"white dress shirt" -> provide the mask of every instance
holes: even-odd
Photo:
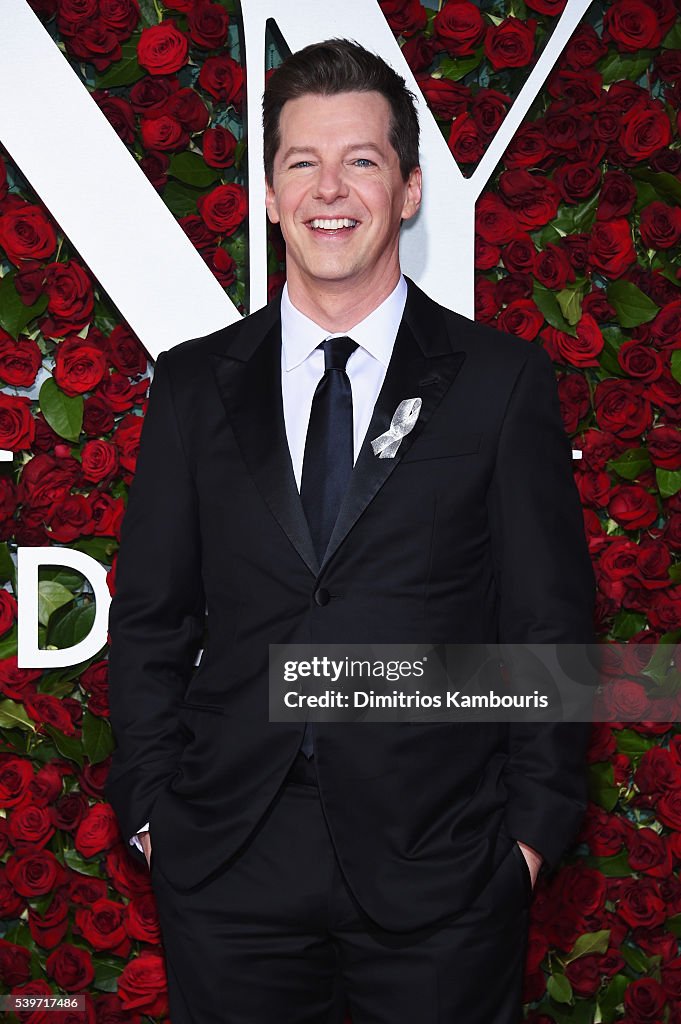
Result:
[[[348,336],[359,345],[349,358],[346,369],[351,385],[353,408],[354,462],[357,458],[368,428],[392,353],[407,298],[407,283],[401,274],[397,285],[387,298],[365,318],[347,331],[329,333],[296,308],[291,301],[285,283],[281,298],[281,373],[284,422],[296,484],[300,491],[305,444],[312,402],[316,388],[324,373],[324,352],[317,347],[327,338]],[[143,850],[137,834],[128,840]],[[140,831],[150,828],[148,822]]]

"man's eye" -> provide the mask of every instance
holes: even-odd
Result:
[[[308,166],[311,166],[311,161],[303,160],[297,162],[292,165],[293,168]]]
[[[357,165],[362,166],[375,166],[374,162],[367,158],[358,158],[353,162]]]

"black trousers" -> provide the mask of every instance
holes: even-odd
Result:
[[[530,875],[518,846],[501,861],[486,887],[463,914],[409,934],[395,934],[376,927],[357,905],[343,877],[333,849],[315,781],[314,764],[299,754],[293,769],[247,847],[225,869],[189,893],[174,890],[151,859],[151,880],[159,915],[167,969],[171,1024],[341,1024],[346,999],[354,1024],[517,1024],[521,1021],[521,992],[527,937]]]

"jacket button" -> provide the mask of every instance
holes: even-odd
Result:
[[[326,588],[320,587],[315,591],[314,596],[315,603],[319,606],[325,606],[329,603],[330,599],[330,594]]]

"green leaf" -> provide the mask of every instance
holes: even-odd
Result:
[[[603,1024],[614,1024],[615,1021],[621,1019],[621,1010],[623,1005],[624,993],[631,980],[624,975],[618,974],[611,979],[604,993],[598,997],[598,1006],[600,1010]]]
[[[74,761],[78,766],[82,768],[84,764],[84,758],[81,739],[71,736],[67,736],[50,724],[43,726],[52,739],[58,751],[61,755],[69,760]]]
[[[95,615],[95,607],[93,602],[86,605],[73,607],[56,623],[50,623],[47,640],[48,644],[62,650],[72,647],[90,633]]]
[[[665,923],[665,927],[677,937],[681,938],[681,914],[677,914],[668,918]]]
[[[608,948],[610,933],[609,928],[591,933],[586,933],[579,936],[565,962],[569,963],[583,956],[597,953],[602,954],[606,952]]]
[[[159,23],[159,19],[153,0],[137,0],[138,5],[143,23],[148,27],[155,25]]]
[[[92,877],[102,877],[102,872],[98,861],[85,859],[77,850],[71,848],[66,848],[63,853],[63,857],[65,865],[78,874],[85,875]]]
[[[660,307],[641,291],[636,285],[629,281],[619,279],[610,283],[607,288],[607,299],[616,311],[618,322],[625,328],[635,327],[654,319],[658,312]]]
[[[169,174],[180,181],[196,187],[206,187],[219,180],[221,176],[219,169],[211,167],[206,164],[202,156],[197,153],[188,151],[173,155],[170,160]]]
[[[47,626],[52,613],[58,608],[63,606],[74,600],[74,596],[70,590],[58,583],[50,581],[43,581],[38,583],[38,619],[43,625]]]
[[[664,498],[668,498],[678,493],[681,488],[681,470],[668,470],[657,466],[656,471],[656,479],[660,495]]]
[[[24,305],[16,289],[14,279],[14,272],[5,275],[0,281],[0,326],[16,340],[24,328],[36,317],[42,314],[47,308],[48,298],[46,294],[40,296],[36,303],[30,306]]]
[[[456,82],[463,78],[478,67],[482,60],[483,54],[483,48],[479,47],[474,54],[466,57],[456,58],[446,58],[442,59],[439,66],[442,76],[452,81]]]
[[[137,46],[141,33],[137,33],[121,45],[122,56],[103,73],[95,76],[95,87],[99,89],[132,84],[142,78],[146,71],[138,64]]]
[[[614,52],[610,52],[599,62],[598,67],[603,77],[603,84],[608,85],[621,80],[627,80],[635,82],[642,76],[651,63],[654,56],[654,51],[643,49],[636,54],[625,55]]]
[[[124,965],[116,966],[110,963],[104,963],[93,957],[95,968],[94,988],[100,991],[109,992],[117,992],[118,982]]]
[[[203,193],[184,184],[176,181],[169,181],[164,190],[162,198],[170,210],[178,219],[191,214],[197,213],[197,201]]]
[[[631,757],[639,756],[656,745],[657,739],[645,736],[631,729],[623,729],[617,731],[616,738],[616,744],[618,752],[623,753]]]
[[[588,774],[589,784],[589,794],[591,799],[600,806],[609,811],[613,809],[619,797],[619,791],[614,782],[613,768],[612,764],[604,762],[590,765]]]
[[[83,717],[83,724],[82,733],[84,750],[91,764],[97,764],[103,761],[113,751],[114,746],[111,728],[107,720],[85,711]]]
[[[559,1003],[570,1003],[573,997],[572,988],[568,979],[564,975],[554,974],[548,978],[547,985],[547,992],[553,1000]]]
[[[646,615],[625,610],[618,613],[615,618],[613,624],[612,633],[615,639],[621,642],[625,642],[645,627],[647,620]]]
[[[16,567],[12,558],[7,542],[2,542],[0,545],[0,583],[11,582],[13,592],[16,596],[17,591],[16,574]]]
[[[23,705],[8,698],[0,701],[0,729],[4,730],[14,728],[27,728],[34,732],[36,727],[34,722],[28,715]]]
[[[644,168],[635,168],[630,171],[633,177],[639,180],[647,182],[651,184],[659,195],[674,200],[678,203],[681,203],[681,181],[673,175],[667,172],[654,172]]]
[[[635,948],[622,943],[620,947],[619,951],[623,958],[627,963],[636,973],[643,974],[648,974],[650,965],[649,959],[639,948]]]
[[[40,407],[47,422],[59,436],[74,442],[78,442],[82,426],[84,402],[82,395],[68,396],[60,389],[52,376],[46,378],[40,388],[39,397]]]
[[[611,857],[604,857],[588,856],[584,858],[584,862],[587,866],[597,870],[606,877],[615,877],[622,878],[632,876],[632,869],[627,858],[626,852],[621,852],[616,855]]]
[[[581,305],[582,296],[579,290],[565,289],[557,293],[557,301],[563,315],[567,322],[574,327],[579,323],[582,314]]]
[[[671,369],[672,375],[677,382],[681,383],[681,349],[678,349],[672,352],[671,361]]]
[[[536,304],[544,316],[545,320],[552,326],[572,336],[576,336],[576,328],[570,325],[564,317],[555,294],[535,281],[533,289],[533,297]]]
[[[662,47],[668,49],[681,49],[681,23],[677,20],[675,24],[662,42]]]
[[[84,578],[82,574],[66,566],[51,565],[44,565],[40,567],[39,576],[40,581],[46,581],[58,583],[70,590],[72,594],[80,590],[83,584]]]
[[[118,548],[118,542],[115,537],[98,536],[94,537],[82,538],[70,544],[71,548],[84,552],[105,565],[111,565],[113,557]]]
[[[634,449],[628,449],[616,458],[608,461],[608,469],[613,470],[620,476],[628,480],[634,480],[651,467],[650,458],[648,452],[645,448],[636,448]]]
[[[0,638],[0,659],[4,659],[16,655],[18,648],[18,632],[16,624]]]
[[[669,572],[669,577],[672,581],[677,582],[681,582],[681,563],[678,563],[670,567]]]
[[[653,680],[659,687],[673,682],[673,676],[675,672],[674,659],[674,652],[675,648],[673,644],[659,644],[654,647],[654,652],[649,662],[641,671],[641,675]],[[672,674],[671,678],[669,671],[671,667]]]

